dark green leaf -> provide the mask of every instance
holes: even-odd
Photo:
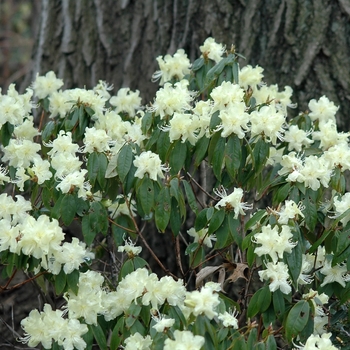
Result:
[[[82,231],[85,243],[89,246],[90,245],[91,245],[94,239],[98,232],[95,232],[91,226],[90,219],[89,215],[87,215],[83,217],[82,222]]]
[[[253,349],[255,344],[257,343],[258,339],[257,328],[252,328],[250,331],[247,342],[247,348],[249,349]]]
[[[191,186],[186,180],[182,180],[182,181],[185,191],[188,203],[190,207],[194,213],[197,213],[198,209],[196,198],[193,191]]]
[[[232,65],[232,67],[234,82],[237,84],[239,84],[239,69],[238,62],[235,60]]]
[[[108,165],[108,161],[106,155],[103,153],[99,153],[98,159],[99,169],[98,167],[97,177],[97,181],[102,189],[104,189],[106,184],[106,176],[105,178],[106,170]]]
[[[196,71],[202,67],[203,67],[204,63],[204,59],[205,58],[201,57],[197,59],[193,62],[191,69],[192,68],[193,71]]]
[[[227,170],[232,177],[234,177],[236,171],[240,168],[242,155],[242,147],[241,142],[237,136],[233,134],[228,137],[228,138],[225,151],[225,162]]]
[[[7,122],[1,126],[1,145],[4,147],[8,146],[10,139],[11,139],[14,128],[14,126],[8,122]]]
[[[210,139],[208,138],[205,135],[197,141],[195,150],[194,155],[194,163],[197,168],[206,155],[208,150],[208,147]]]
[[[181,227],[182,222],[180,210],[177,202],[175,198],[172,198],[171,202],[171,206],[170,225],[171,229],[173,234],[176,236],[179,234]]]
[[[76,296],[78,293],[79,285],[78,287],[79,280],[79,276],[80,274],[78,270],[73,270],[70,274],[66,275],[67,284],[70,290],[71,289]]]
[[[283,296],[283,294],[280,289],[279,289],[274,292],[273,293],[273,305],[275,314],[278,319],[282,319],[284,315],[285,311],[285,300]]]
[[[307,225],[310,231],[314,231],[315,228],[317,223],[317,211],[316,204],[307,196],[306,196],[303,202],[305,208],[304,212],[306,225]]]
[[[124,328],[125,327],[124,322],[125,318],[124,317],[120,317],[118,321],[113,330],[111,337],[110,346],[110,350],[117,350],[119,346],[123,340],[123,336]]]
[[[141,128],[144,135],[147,135],[148,130],[151,128],[153,121],[153,117],[152,113],[148,112],[146,112],[143,116],[141,122]]]
[[[269,286],[266,286],[262,288],[258,298],[258,302],[260,306],[259,312],[265,312],[268,308],[270,306],[271,300],[271,292],[269,288]]]
[[[129,144],[125,144],[121,149],[118,155],[117,164],[117,172],[122,182],[124,182],[127,175],[131,167],[132,163],[133,155],[132,148]]]
[[[204,208],[203,210],[199,212],[196,218],[194,227],[197,232],[204,228],[207,224],[208,223],[207,214],[208,208]]]
[[[286,199],[291,188],[291,185],[289,181],[282,186],[279,186],[273,198],[273,202],[275,205],[279,205],[281,203]]]
[[[49,141],[51,137],[54,133],[56,128],[56,123],[53,121],[49,121],[45,126],[41,134],[42,141],[47,142]]]
[[[87,164],[88,176],[89,181],[93,187],[95,185],[95,181],[96,181],[99,170],[99,154],[96,152],[94,152],[89,155],[89,156]]]
[[[61,295],[64,290],[66,285],[67,277],[67,276],[63,270],[62,268],[59,274],[55,276],[55,287],[56,295]]]
[[[165,163],[167,160],[167,156],[172,145],[170,141],[169,134],[168,132],[161,132],[158,138],[157,143],[157,152],[161,160]]]
[[[235,219],[233,215],[231,214],[232,215],[228,215],[228,219],[229,229],[231,236],[238,246],[242,249],[243,238],[241,232],[239,232],[240,223],[238,219]]]
[[[303,255],[302,248],[302,243],[300,242],[292,249],[291,253],[286,253],[284,254],[289,270],[290,273],[295,287],[297,287],[298,279],[300,275],[302,266],[302,253]]]
[[[129,274],[135,271],[134,262],[133,264],[133,259],[127,259],[124,263],[120,271],[119,276],[119,280],[126,277]]]
[[[210,221],[208,229],[208,234],[211,234],[215,232],[222,224],[225,218],[225,212],[222,210],[217,210],[213,215]]]
[[[253,216],[249,219],[245,225],[245,230],[247,231],[249,230],[266,215],[266,210],[259,210],[255,212]]]
[[[74,218],[76,213],[76,199],[74,195],[70,194],[65,194],[62,200],[61,205],[61,217],[65,225],[68,226],[70,225]]]
[[[221,137],[216,144],[216,146],[214,152],[215,156],[213,156],[212,161],[212,165],[214,174],[219,181],[221,180],[221,176],[223,165],[224,158],[225,154],[225,138]]]
[[[269,335],[266,342],[266,350],[277,350],[277,346],[275,337],[273,335]]]
[[[98,345],[100,350],[107,350],[107,342],[106,337],[100,325],[98,324],[96,325],[88,325],[88,328],[91,329],[94,335],[94,337]]]
[[[184,166],[187,154],[187,148],[186,143],[182,143],[180,140],[176,140],[178,141],[175,141],[174,146],[171,151],[169,159],[170,170],[171,174],[177,174]]]
[[[155,222],[158,229],[162,232],[164,232],[169,222],[171,213],[171,199],[169,187],[164,187],[159,193],[156,200],[155,213]]]
[[[153,181],[147,176],[145,176],[141,181],[140,185],[137,191],[138,197],[137,195],[137,199],[141,202],[140,203],[145,215],[148,217],[151,212],[153,208],[154,204],[154,188]]]
[[[263,139],[259,139],[254,146],[253,153],[255,168],[255,173],[259,173],[265,165],[267,160],[269,157],[269,150],[270,148],[269,143],[265,142]]]
[[[303,330],[307,323],[309,318],[310,310],[310,306],[306,300],[301,300],[295,304],[290,311],[287,317],[285,327],[286,336],[288,341],[290,341],[294,338],[298,336],[299,333]]]
[[[228,217],[226,216],[220,227],[216,230],[216,237],[217,239],[215,245],[215,249],[221,249],[227,246],[228,243],[231,243],[229,242],[230,236],[230,232],[228,224]]]

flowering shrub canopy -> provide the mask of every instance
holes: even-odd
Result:
[[[349,336],[350,262],[349,222],[350,218],[350,194],[346,192],[346,175],[350,168],[349,134],[337,131],[335,115],[338,107],[325,96],[310,101],[309,109],[292,118],[287,113],[293,107],[291,88],[263,84],[263,68],[248,65],[240,69],[238,62],[239,54],[208,38],[200,48],[202,56],[192,63],[181,48],[173,56],[157,57],[160,69],[152,78],[160,81],[160,87],[153,101],[143,107],[139,93],[124,87],[111,97],[111,87],[102,81],[93,89],[62,89],[64,82],[51,72],[37,78],[25,94],[19,95],[12,84],[0,100],[1,150],[0,183],[4,191],[0,196],[0,258],[9,281],[1,290],[11,288],[11,278],[17,269],[26,270],[35,279],[41,277],[51,284],[56,295],[64,297],[65,305],[55,310],[47,303],[41,311],[34,310],[21,322],[24,334],[20,340],[33,347],[41,343],[45,349],[90,349],[95,341],[101,349],[224,349],[277,349],[278,345],[301,349],[335,349],[349,344]],[[147,242],[144,230],[152,230],[151,235],[167,234],[177,257],[178,269],[163,265]],[[141,244],[164,271],[163,278],[152,273],[142,257]],[[67,239],[64,229],[74,222],[79,223],[82,234],[80,238]],[[97,261],[105,260],[102,250],[108,251],[111,272],[103,271]],[[32,111],[40,118],[39,128],[35,126]],[[235,295],[231,288],[238,284],[240,290]]]

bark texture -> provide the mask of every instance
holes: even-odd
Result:
[[[240,64],[260,65],[264,68],[265,80],[268,84],[289,85],[294,89],[294,99],[302,110],[306,110],[308,100],[326,95],[339,106],[338,119],[343,129],[350,129],[350,123],[347,117],[350,111],[350,7],[348,0],[310,0],[306,1],[290,0],[151,0],[42,0],[40,24],[34,52],[32,69],[27,78],[27,83],[33,80],[37,72],[42,73],[53,69],[65,82],[67,87],[94,86],[100,78],[114,84],[116,89],[127,86],[141,91],[145,103],[153,98],[157,85],[151,82],[151,75],[158,68],[154,57],[175,52],[177,48],[184,48],[191,59],[199,56],[198,48],[209,35],[230,47],[232,43],[247,59]]]

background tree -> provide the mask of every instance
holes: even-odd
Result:
[[[68,87],[84,86],[93,87],[101,78],[114,85],[116,89],[126,86],[140,90],[145,103],[151,99],[157,87],[151,81],[151,75],[157,68],[155,57],[168,53],[173,54],[177,48],[184,48],[191,60],[198,56],[197,49],[209,35],[230,47],[232,43],[246,58],[241,64],[261,65],[264,69],[265,82],[276,83],[280,86],[289,85],[293,88],[295,101],[302,110],[307,108],[307,101],[325,95],[341,108],[338,114],[342,128],[350,128],[346,117],[350,112],[350,6],[348,0],[314,0],[308,1],[286,0],[214,0],[163,1],[151,0],[140,1],[130,0],[78,0],[43,0],[40,13],[40,24],[34,51],[32,68],[27,77],[27,83],[33,80],[37,72],[44,73],[49,70],[55,70]]]

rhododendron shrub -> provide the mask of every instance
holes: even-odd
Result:
[[[349,346],[350,254],[350,202],[346,184],[350,158],[349,133],[338,131],[336,125],[337,106],[325,96],[310,101],[308,109],[291,118],[288,110],[294,107],[291,88],[263,83],[263,67],[239,66],[240,54],[208,38],[200,48],[200,57],[192,63],[181,48],[172,56],[158,57],[159,69],[152,78],[161,82],[154,100],[142,106],[139,92],[124,88],[114,94],[111,86],[101,80],[94,89],[63,89],[64,82],[51,72],[37,78],[24,94],[19,94],[13,85],[0,98],[1,151],[0,182],[0,257],[7,282],[0,291],[11,289],[11,281],[18,270],[25,270],[30,277],[26,282],[44,279],[52,297],[42,310],[33,310],[21,323],[23,330],[20,340],[32,348],[40,344],[47,349],[91,349],[94,343],[101,349],[276,349],[281,346],[299,349],[333,349]],[[178,266],[168,266],[159,260],[147,238],[165,234]],[[162,274],[157,275],[143,258],[143,250],[148,250],[153,267],[157,265]],[[69,239],[64,232],[74,223],[78,230],[76,237]]]

